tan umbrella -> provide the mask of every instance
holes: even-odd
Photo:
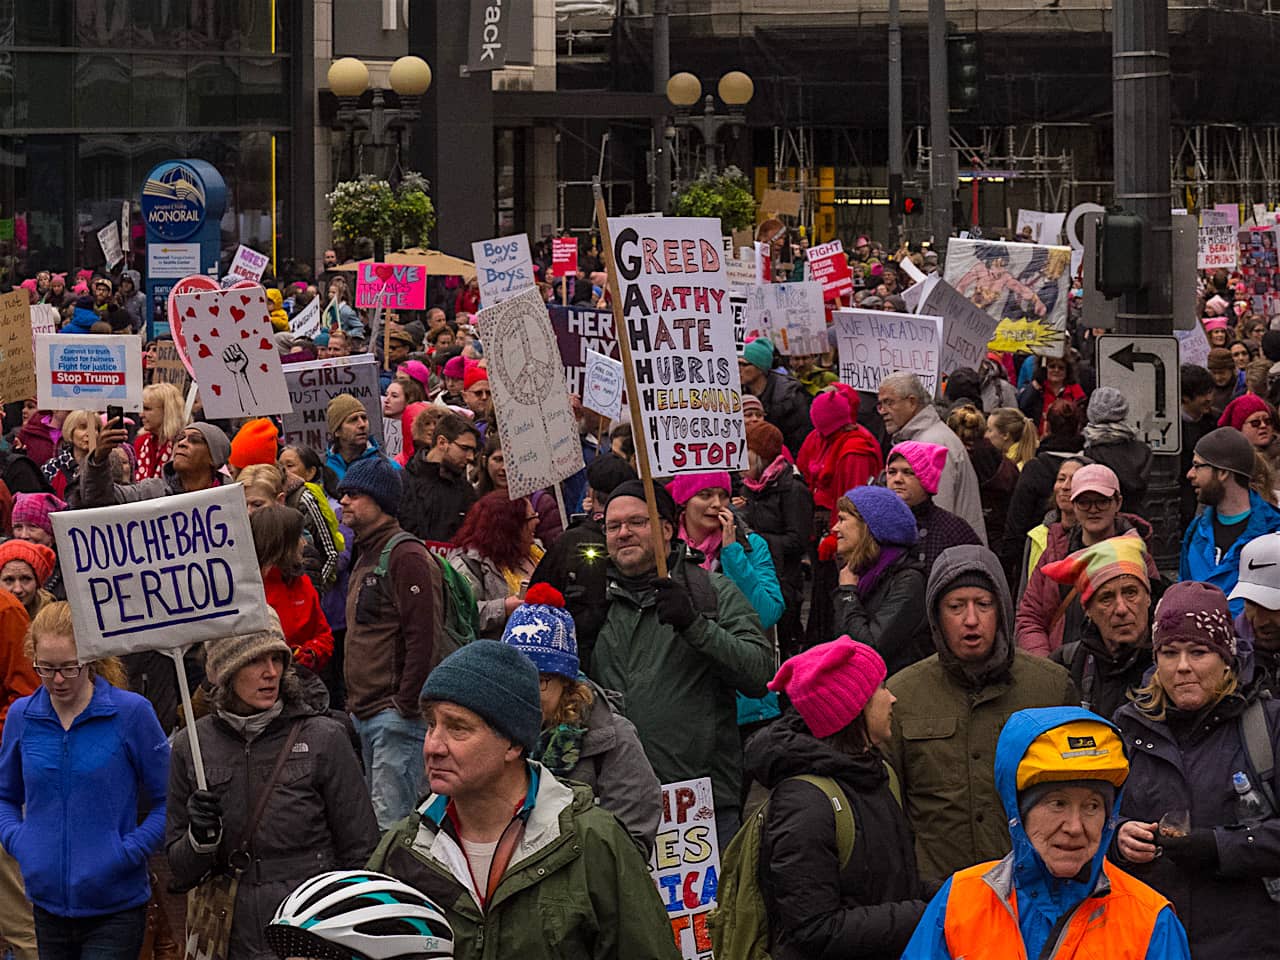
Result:
[[[403,251],[387,254],[381,262],[392,264],[422,266],[428,276],[461,276],[468,281],[476,276],[476,269],[474,263],[434,250],[426,250],[416,247]],[[358,269],[358,261],[336,266],[334,270],[354,272]],[[371,258],[362,262],[375,262]]]

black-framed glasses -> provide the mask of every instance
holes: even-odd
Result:
[[[461,443],[456,440],[450,440],[449,442],[473,454],[475,454],[478,450],[478,446],[474,444],[465,444]]]
[[[33,668],[36,674],[43,679],[51,679],[60,673],[64,679],[74,679],[78,677],[83,669],[83,665],[78,663],[74,664],[54,666],[38,663],[33,663]]]

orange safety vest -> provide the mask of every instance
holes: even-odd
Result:
[[[1158,913],[1169,904],[1159,893],[1107,862],[1103,867],[1111,888],[1106,894],[1087,898],[1075,911],[1046,960],[1102,960],[1145,960]],[[944,935],[951,958],[962,960],[1028,960],[1018,923],[1016,895],[1011,888],[1005,900],[985,877],[1004,862],[995,860],[956,873],[952,879],[944,924]]]

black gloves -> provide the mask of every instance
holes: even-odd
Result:
[[[688,589],[683,585],[668,578],[655,581],[656,612],[659,622],[671,626],[678,632],[688,629],[698,618]]]
[[[217,795],[210,791],[197,789],[188,797],[187,806],[190,833],[195,842],[202,845],[212,844],[219,840],[222,829],[222,813],[220,801]]]
[[[1170,857],[1183,867],[1206,867],[1215,870],[1220,862],[1214,830],[1209,828],[1199,828],[1182,837],[1172,837],[1156,832],[1156,842],[1166,855]]]

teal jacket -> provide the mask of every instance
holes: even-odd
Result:
[[[779,581],[767,542],[760,534],[746,533],[749,549],[739,540],[721,548],[719,555],[720,572],[729,577],[748,599],[760,619],[762,626],[766,631],[776,625],[786,610]],[[737,698],[737,720],[740,725],[764,721],[780,715],[778,695],[772,691],[759,698],[747,697],[739,694]],[[743,528],[739,524],[740,536]]]
[[[670,783],[706,776],[711,777],[717,812],[740,810],[742,753],[736,718],[736,691],[755,697],[763,696],[774,671],[773,649],[763,632],[757,612],[730,578],[698,568],[682,542],[676,542],[669,563],[671,577],[689,588],[700,614],[689,628],[679,633],[658,621],[651,578],[623,578],[611,566],[608,572],[608,611],[585,671],[598,685],[622,694],[625,714],[632,722],[660,783]],[[767,546],[755,551],[767,555]]]

